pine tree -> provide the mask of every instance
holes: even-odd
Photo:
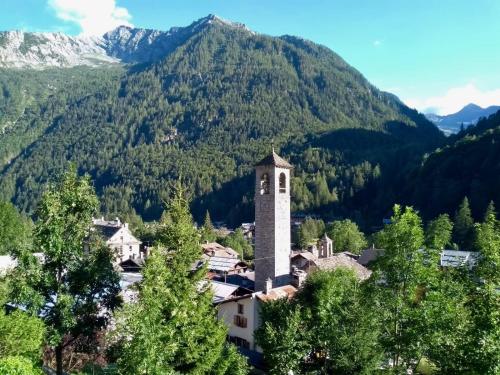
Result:
[[[204,242],[213,242],[215,241],[217,236],[216,236],[213,224],[212,223],[210,215],[208,210],[207,209],[205,216],[204,222],[200,232],[201,232],[201,241]]]
[[[496,218],[496,213],[495,206],[493,201],[490,201],[487,208],[485,212],[484,219],[484,220],[482,221],[487,222],[492,216]]]
[[[474,223],[472,217],[468,199],[469,198],[465,197],[464,198],[456,213],[454,220],[454,229],[453,236],[454,240],[458,245],[461,250],[470,250],[473,244],[474,228]]]
[[[116,336],[124,338],[123,351],[118,363],[121,372],[127,374],[149,374],[153,375],[181,373],[188,374],[243,374],[247,372],[246,363],[231,344],[226,343],[227,330],[223,323],[218,321],[212,303],[212,294],[209,284],[205,279],[206,268],[192,268],[202,256],[196,229],[193,224],[183,189],[178,185],[168,207],[168,213],[172,221],[159,230],[159,245],[152,252],[143,270],[143,280],[139,287],[138,301],[125,307],[118,316]]]
[[[425,242],[427,247],[431,249],[441,250],[445,248],[445,246],[449,245],[451,241],[452,232],[453,228],[453,224],[447,214],[442,214],[435,219],[429,222],[426,229],[425,236]]]

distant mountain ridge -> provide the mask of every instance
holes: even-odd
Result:
[[[441,130],[448,135],[459,132],[463,123],[464,129],[471,125],[475,125],[479,120],[481,118],[485,118],[500,110],[500,106],[491,106],[484,108],[472,103],[467,105],[459,111],[453,114],[442,116],[434,114],[426,114],[426,117],[435,124]]]
[[[140,63],[157,61],[172,51],[205,25],[215,23],[252,32],[242,24],[230,22],[211,14],[197,21],[186,27],[174,27],[166,31],[120,26],[100,37],[74,37],[59,33],[37,33],[18,31],[8,31],[0,32],[0,67],[7,68],[31,68],[42,69],[52,67],[96,66],[113,63]]]

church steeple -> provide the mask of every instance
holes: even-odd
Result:
[[[291,248],[290,231],[290,172],[293,167],[286,161],[273,151],[256,165],[255,206],[255,287],[256,291],[263,291],[266,285],[266,280],[271,279],[274,287],[286,284],[289,280],[290,268],[290,252]]]

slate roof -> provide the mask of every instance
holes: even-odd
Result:
[[[377,249],[373,247],[369,248],[365,249],[361,254],[358,259],[358,263],[364,266],[365,266],[374,261],[379,257],[383,255],[385,250],[381,249]]]
[[[352,269],[360,280],[365,280],[369,278],[372,272],[368,269],[360,264],[353,258],[343,253],[339,253],[327,258],[320,258],[314,261],[314,265],[321,270],[333,270],[342,267]]]
[[[297,290],[298,289],[291,285],[284,285],[286,286],[277,287],[272,289],[266,293],[260,293],[256,295],[258,299],[264,302],[278,300],[276,299],[287,298],[289,299],[293,297],[297,291]]]
[[[293,166],[290,164],[285,160],[278,155],[273,151],[272,153],[263,159],[258,163],[257,162],[256,166],[273,166],[281,168],[293,169]]]
[[[110,226],[98,225],[94,225],[95,230],[100,234],[102,235],[104,239],[108,240],[115,235],[117,231],[121,229],[120,227]]]
[[[303,252],[296,253],[296,254],[292,256],[292,258],[301,257],[309,261],[316,261],[317,259],[317,257],[315,255],[308,251],[301,251]]]
[[[440,257],[440,266],[445,267],[458,267],[465,266],[472,267],[477,264],[478,257],[478,253],[474,252],[455,250],[442,250]]]
[[[210,243],[202,244],[202,246],[204,253],[210,256],[220,257],[235,258],[239,258],[239,253],[233,249],[229,247],[226,247],[216,242],[214,242]]]
[[[235,269],[239,264],[243,262],[236,258],[220,257],[212,256],[214,257],[209,257],[208,262],[208,269],[212,271],[214,271],[227,272]]]
[[[213,303],[218,303],[230,297],[240,288],[238,285],[234,285],[227,283],[212,281],[214,280],[210,281],[211,287],[214,294],[213,299]]]

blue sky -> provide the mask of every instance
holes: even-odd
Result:
[[[100,34],[121,24],[166,30],[173,26],[183,26],[212,12],[227,19],[244,23],[255,31],[271,35],[291,34],[301,36],[327,46],[339,54],[378,87],[394,93],[411,106],[423,111],[433,109],[442,114],[454,112],[471,101],[483,106],[500,104],[500,0],[414,0],[300,0],[21,0],[1,0],[0,5],[0,30],[22,29],[28,31],[61,31],[72,35],[85,34]]]

